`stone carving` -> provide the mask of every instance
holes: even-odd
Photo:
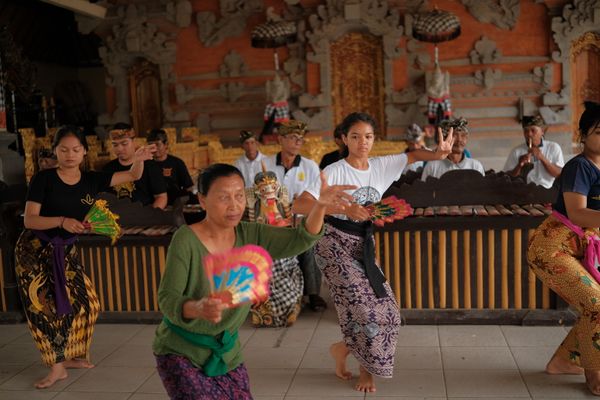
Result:
[[[221,94],[227,101],[232,102],[236,101],[243,95],[242,91],[245,87],[244,83],[240,82],[229,82],[220,85],[219,88]]]
[[[500,51],[497,47],[496,43],[485,36],[482,36],[480,40],[475,43],[474,48],[470,53],[471,64],[488,64],[497,63],[501,60],[502,55]]]
[[[166,4],[166,11],[167,15],[170,20],[175,22],[178,27],[183,28],[187,27],[191,24],[192,12],[192,5],[190,1],[186,0],[176,0]]]
[[[267,98],[271,103],[277,103],[287,101],[289,97],[290,91],[290,85],[288,79],[282,79],[277,73],[273,80],[267,81],[265,86]]]
[[[303,122],[307,124],[309,130],[326,130],[331,129],[331,124],[333,119],[333,115],[332,111],[330,107],[325,107],[327,108],[322,108],[318,111],[310,115],[299,109],[292,112],[293,119]]]
[[[553,76],[553,71],[552,64],[546,64],[542,67],[534,67],[533,72],[534,77],[533,78],[534,82],[542,84],[545,89],[550,89],[552,84]]]
[[[546,124],[551,125],[555,125],[565,123],[568,121],[568,116],[569,114],[567,109],[563,108],[556,111],[551,108],[547,106],[543,106],[539,108],[539,112]]]
[[[314,115],[324,116],[328,112],[331,116],[331,110],[323,111],[329,108],[332,103],[331,92],[331,66],[329,56],[329,44],[349,32],[359,30],[366,31],[382,39],[384,54],[384,72],[386,93],[389,102],[392,94],[392,61],[403,54],[397,46],[403,33],[404,28],[400,23],[400,16],[396,7],[390,7],[388,1],[382,0],[358,0],[350,2],[335,0],[328,0],[323,4],[317,6],[316,11],[308,16],[306,30],[299,33],[299,38],[305,38],[311,50],[305,58],[309,61],[320,65],[320,93],[315,96],[304,93],[299,98],[299,106],[303,108],[317,107],[322,110]],[[331,119],[325,124],[325,129],[331,129]]]
[[[112,34],[104,39],[105,45],[99,48],[99,53],[107,72],[106,84],[115,88],[116,94],[116,108],[112,115],[104,114],[99,117],[99,124],[104,125],[112,124],[119,121],[130,121],[130,105],[127,70],[139,58],[144,58],[158,66],[161,80],[161,105],[165,121],[171,121],[176,118],[185,118],[185,113],[174,114],[169,103],[169,84],[175,81],[173,66],[176,60],[176,47],[173,34],[168,34],[160,31],[157,25],[149,23],[145,6],[130,4],[125,7],[119,7],[116,12],[120,21],[112,26]]]
[[[239,77],[245,75],[248,69],[246,64],[241,55],[234,50],[231,50],[224,58],[222,63],[219,69],[221,77]]]
[[[211,12],[202,12],[198,13],[196,19],[198,27],[198,36],[200,40],[205,46],[209,47],[217,45],[222,42],[225,38],[238,36],[243,33],[246,26],[246,21],[249,16],[255,13],[263,10],[263,0],[220,0],[220,10],[221,18],[217,20],[217,16]]]
[[[483,86],[487,89],[493,88],[497,81],[502,78],[502,71],[497,69],[488,68],[485,70],[480,70],[476,71],[474,75],[475,79],[475,83]]]
[[[394,128],[405,127],[417,121],[422,123],[426,121],[422,118],[422,113],[419,108],[418,104],[411,104],[407,107],[403,109],[392,104],[386,104],[385,109],[386,121],[388,126]]]
[[[416,90],[414,86],[408,86],[402,90],[392,93],[392,103],[402,104],[415,103],[417,102],[419,95]]]
[[[559,51],[552,52],[552,60],[562,64],[562,78],[563,86],[559,93],[546,93],[543,97],[543,104],[547,106],[554,106],[561,105],[566,106],[564,112],[570,114],[571,91],[569,82],[571,78],[570,52],[572,44],[587,32],[593,31],[597,31],[600,24],[600,5],[597,0],[573,0],[572,3],[566,4],[563,8],[561,16],[554,17],[552,20],[552,28],[554,40],[559,47]]]
[[[479,21],[483,23],[491,23],[502,29],[510,30],[514,28],[520,14],[520,0],[462,0],[462,2],[470,13]]]

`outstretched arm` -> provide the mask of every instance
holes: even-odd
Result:
[[[156,150],[156,145],[152,144],[153,145],[141,146],[136,150],[133,163],[128,171],[123,171],[114,173],[109,186],[113,186],[141,179],[144,169],[144,161],[152,159],[152,155]]]
[[[422,149],[415,150],[407,153],[407,164],[413,163],[417,161],[429,161],[445,159],[451,152],[454,138],[453,137],[453,130],[451,127],[447,136],[444,140],[441,128],[438,127],[438,145],[435,151],[426,150]]]

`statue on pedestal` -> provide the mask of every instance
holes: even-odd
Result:
[[[435,62],[435,67],[432,73],[426,75],[426,89],[428,97],[428,106],[427,115],[429,123],[438,127],[441,121],[449,119],[451,117],[452,113],[450,97],[450,76],[448,71],[442,72],[439,63]]]
[[[271,102],[266,105],[264,112],[264,125],[259,140],[264,143],[267,141],[274,141],[272,138],[273,132],[276,127],[283,122],[286,122],[290,120],[290,115],[288,102],[288,98],[290,94],[290,85],[288,79],[282,79],[277,72],[273,80],[266,82],[266,89],[267,99]]]

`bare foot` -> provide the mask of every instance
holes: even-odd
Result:
[[[66,379],[68,375],[65,367],[63,364],[65,363],[58,363],[53,365],[50,369],[50,371],[46,377],[40,380],[35,383],[35,387],[39,389],[49,388],[55,383],[60,380]]]
[[[373,380],[373,376],[365,369],[360,365],[360,375],[357,383],[355,387],[356,391],[367,392],[376,392],[376,388]]]
[[[95,365],[83,359],[70,359],[72,360],[67,360],[63,362],[65,368],[82,369],[90,369],[95,367]]]
[[[597,396],[600,396],[600,370],[591,370],[585,369],[586,384],[588,388],[592,393],[593,394]]]
[[[559,374],[580,375],[584,373],[584,369],[580,367],[574,363],[556,354],[555,354],[548,363],[546,367],[545,372],[552,375]]]
[[[336,376],[344,380],[348,380],[352,378],[352,373],[346,369],[346,359],[349,353],[348,349],[343,341],[332,344],[330,347],[330,353],[335,360],[336,368]]]

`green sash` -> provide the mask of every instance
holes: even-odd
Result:
[[[212,350],[211,354],[206,362],[202,367],[204,374],[210,377],[224,375],[228,373],[228,368],[222,356],[234,347],[238,337],[238,330],[232,334],[228,331],[224,331],[222,336],[219,340],[214,336],[190,332],[174,324],[164,316],[162,321],[174,332],[189,342],[195,345]]]

